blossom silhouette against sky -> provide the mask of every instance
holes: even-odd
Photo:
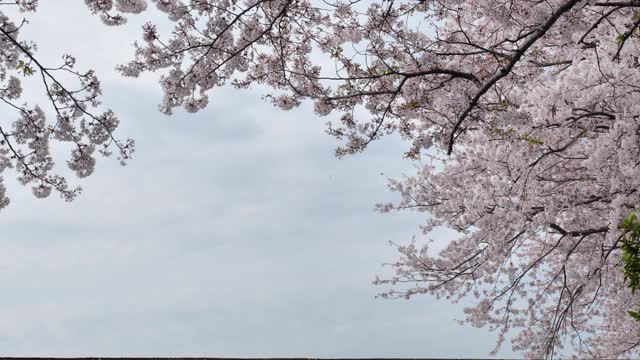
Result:
[[[195,115],[179,111],[168,117],[156,111],[161,96],[156,77],[146,74],[137,79],[123,78],[113,68],[132,55],[131,43],[139,37],[141,24],[134,16],[125,27],[105,27],[86,7],[70,0],[44,1],[20,34],[39,43],[38,55],[42,60],[58,61],[63,52],[75,55],[79,67],[95,69],[103,85],[103,103],[114,110],[121,119],[118,136],[136,138],[135,158],[123,169],[115,159],[100,159],[93,176],[78,182],[85,191],[71,204],[53,196],[40,200],[9,176],[5,181],[12,200],[0,217],[0,348],[5,356],[304,356],[327,357],[405,356],[418,357],[485,357],[494,346],[495,336],[482,329],[457,325],[452,319],[463,318],[462,306],[422,296],[409,302],[373,299],[383,288],[371,285],[375,275],[387,272],[380,264],[397,260],[397,252],[388,242],[409,243],[422,216],[406,212],[381,215],[373,211],[375,202],[396,201],[398,195],[388,192],[385,178],[415,173],[412,164],[400,156],[407,146],[394,136],[372,144],[366,153],[337,159],[332,155],[337,142],[325,133],[324,120],[317,117],[309,104],[285,113],[261,99],[261,88],[242,91],[226,88],[211,92],[209,106]],[[43,97],[38,86],[25,87],[25,98],[34,102]],[[4,121],[13,121],[17,114],[7,108],[0,108]],[[497,356],[513,356],[507,345]],[[443,231],[436,233],[444,239],[453,234]],[[67,154],[69,150],[56,147],[52,151]]]

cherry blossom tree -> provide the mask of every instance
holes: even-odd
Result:
[[[416,175],[389,181],[390,189],[399,193],[400,201],[376,206],[380,212],[409,209],[426,213],[421,229],[427,241],[399,246],[400,259],[392,265],[396,275],[374,282],[392,287],[382,297],[404,299],[424,293],[456,301],[470,297],[475,305],[465,309],[465,322],[498,331],[497,350],[511,333],[513,348],[531,357],[553,357],[566,352],[582,357],[623,357],[639,353],[640,323],[626,312],[640,308],[640,297],[626,287],[622,255],[627,239],[619,225],[639,207],[640,103],[639,49],[640,1],[556,0],[467,1],[459,0],[84,0],[89,9],[108,25],[123,25],[132,14],[144,16],[153,4],[165,16],[145,25],[133,59],[117,68],[123,75],[135,77],[144,72],[159,71],[163,94],[160,111],[170,115],[177,106],[194,113],[207,106],[210,90],[229,84],[240,89],[263,84],[274,90],[266,97],[284,111],[311,100],[319,117],[337,113],[336,120],[327,122],[327,132],[343,141],[335,155],[342,156],[362,151],[373,141],[396,132],[410,144],[405,156],[416,161]],[[114,143],[127,158],[131,147],[110,137],[117,123],[113,114],[91,115],[84,104],[95,105],[99,91],[92,73],[86,78],[77,72],[82,94],[66,90],[53,79],[53,71],[36,62],[30,45],[17,40],[19,27],[2,17],[2,81],[8,82],[0,96],[6,102],[19,98],[19,79],[7,75],[22,64],[42,75],[59,123],[50,127],[55,140],[79,143],[69,164],[87,176],[94,161],[84,157],[96,145]],[[57,178],[38,177],[51,164],[45,150],[44,112],[24,109],[12,133],[5,134],[4,164],[14,164],[23,174],[34,159],[47,158],[35,175],[22,177],[59,190]],[[457,238],[429,240],[429,232],[440,225],[457,231]],[[35,149],[34,156],[11,150],[9,139]],[[12,1],[25,10],[34,10],[36,1]],[[67,61],[57,71],[72,71]],[[171,32],[159,31],[166,23],[173,27]]]
[[[11,123],[0,122],[0,210],[9,204],[2,176],[8,168],[14,168],[19,181],[24,185],[31,184],[34,196],[41,198],[48,197],[54,190],[69,202],[81,192],[80,186],[70,187],[65,177],[53,172],[54,160],[50,152],[50,142],[70,143],[72,147],[67,165],[79,177],[90,176],[94,170],[96,150],[103,155],[109,155],[115,147],[122,162],[130,158],[133,151],[133,140],[119,141],[113,135],[119,121],[111,110],[96,112],[99,105],[100,83],[93,71],[82,72],[75,69],[76,58],[63,53],[60,64],[45,64],[37,59],[35,43],[20,38],[20,29],[27,23],[24,19],[18,23],[6,15],[0,6],[0,103],[7,108],[15,111],[16,120]],[[49,103],[42,106],[30,104],[22,99],[22,77],[38,78]],[[15,1],[0,1],[0,5],[16,7],[22,12],[36,11],[38,0],[19,0]]]

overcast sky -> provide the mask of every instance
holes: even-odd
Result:
[[[54,196],[41,201],[5,173],[12,204],[0,212],[0,356],[196,356],[243,357],[256,356],[363,357],[486,357],[493,347],[496,336],[487,330],[458,325],[455,320],[463,318],[462,306],[424,296],[407,301],[373,299],[387,288],[371,285],[374,275],[390,274],[381,264],[396,261],[398,254],[387,242],[407,243],[418,230],[422,215],[406,212],[380,215],[372,210],[376,202],[395,201],[398,195],[387,191],[385,176],[396,177],[413,173],[413,165],[401,157],[407,146],[394,136],[374,144],[365,153],[340,160],[332,155],[337,142],[324,133],[326,119],[317,118],[308,105],[285,113],[260,100],[264,89],[240,91],[225,87],[210,94],[209,108],[194,115],[179,111],[171,118],[156,111],[161,97],[156,73],[139,79],[121,78],[112,68],[130,58],[132,42],[139,38],[140,19],[120,28],[105,27],[77,0],[42,1],[38,15],[31,15],[20,37],[39,43],[38,57],[50,64],[58,62],[62,53],[77,55],[79,69],[95,68],[103,84],[103,102],[121,117],[119,138],[134,137],[138,145],[133,162],[121,168],[115,159],[100,159],[95,174],[79,183],[85,191],[74,203],[66,203]],[[17,115],[3,106],[0,111],[2,124],[10,124]],[[499,356],[513,358],[509,343]],[[43,94],[26,92],[30,102]]]

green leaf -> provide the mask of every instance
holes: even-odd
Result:
[[[541,139],[533,137],[530,137],[528,134],[524,134],[526,135],[522,138],[527,141],[529,145],[543,145],[544,143],[545,142]]]
[[[640,223],[636,213],[632,211],[620,222],[619,227],[623,232],[620,237],[621,244],[620,248],[622,252],[620,256],[622,263],[622,268],[621,270],[624,275],[624,280],[633,295],[640,289]],[[640,322],[640,310],[636,311],[628,310],[627,313],[636,320]]]
[[[637,311],[627,310],[627,313],[633,318],[638,321],[640,321],[640,311]]]

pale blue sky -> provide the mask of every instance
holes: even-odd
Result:
[[[0,355],[9,356],[155,356],[472,357],[486,357],[493,347],[495,336],[486,330],[457,325],[454,319],[463,317],[462,304],[453,305],[424,296],[409,301],[373,299],[384,288],[371,285],[374,276],[389,274],[380,264],[397,260],[397,253],[387,242],[406,243],[418,232],[421,215],[408,212],[380,215],[373,211],[374,203],[397,200],[397,195],[387,190],[382,172],[393,178],[413,172],[412,164],[401,157],[407,146],[395,136],[374,144],[363,154],[339,160],[332,156],[336,142],[323,132],[326,119],[317,118],[309,105],[284,113],[261,100],[262,88],[242,92],[225,87],[210,94],[210,107],[195,115],[179,112],[170,118],[156,111],[160,96],[156,73],[139,79],[121,78],[112,67],[127,60],[142,21],[136,20],[121,28],[106,28],[77,0],[42,1],[39,13],[31,16],[21,36],[38,41],[38,56],[46,62],[57,61],[65,51],[78,57],[78,69],[95,68],[103,84],[103,103],[113,109],[122,120],[118,135],[137,139],[135,159],[122,169],[115,159],[100,159],[95,175],[80,182],[85,191],[74,203],[66,203],[54,196],[44,200],[34,199],[30,190],[11,180],[7,182],[12,202],[0,215]],[[16,114],[0,107],[3,123],[10,123]],[[41,98],[41,93],[27,92],[29,101]],[[499,356],[513,357],[508,346]]]

